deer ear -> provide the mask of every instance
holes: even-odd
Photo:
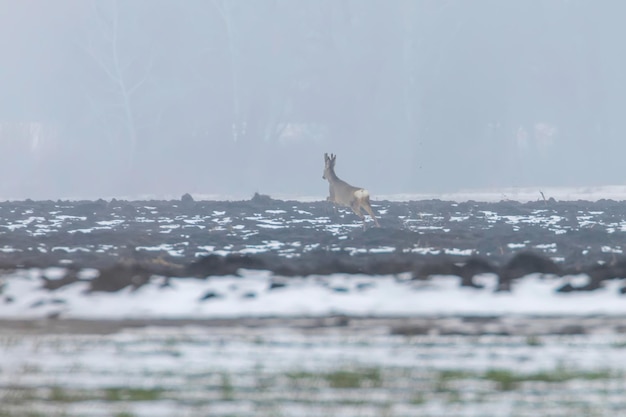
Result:
[[[325,162],[327,162],[329,159],[327,152],[326,154],[325,152],[324,157]]]

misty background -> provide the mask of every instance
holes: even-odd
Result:
[[[626,123],[626,2],[619,0],[588,1],[578,0],[393,0],[0,0],[0,198],[94,198],[121,195],[239,194],[326,195],[328,185],[322,180],[323,152],[337,153],[337,175],[357,186],[366,186],[374,195],[404,192],[444,192],[470,188],[525,186],[623,184]]]

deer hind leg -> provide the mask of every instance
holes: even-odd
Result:
[[[371,206],[368,198],[362,202],[362,206],[365,210],[371,217],[374,221],[376,226],[379,227],[380,227],[380,225],[376,217],[373,212],[373,210]]]
[[[362,220],[364,221],[365,216],[363,214],[360,209],[361,204],[360,203],[358,199],[355,199],[351,204],[351,208],[356,215]]]
[[[361,211],[361,207],[362,205],[359,199],[355,199],[351,204],[351,207],[354,213],[361,219],[362,223],[363,230],[365,230],[366,226],[366,222],[365,217]]]

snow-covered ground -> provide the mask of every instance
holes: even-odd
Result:
[[[79,281],[50,292],[42,287],[42,276],[55,280],[65,275],[62,268],[32,269],[5,274],[0,277],[0,416],[44,415],[49,416],[255,416],[354,416],[427,417],[618,416],[626,407],[623,394],[626,389],[626,295],[618,294],[624,280],[604,281],[605,287],[591,292],[556,293],[567,281],[577,288],[589,281],[587,276],[527,275],[513,284],[513,292],[495,292],[496,276],[487,274],[475,278],[485,289],[460,288],[458,276],[436,276],[424,281],[411,281],[409,274],[373,276],[340,274],[287,278],[256,270],[239,270],[240,276],[210,277],[206,279],[151,277],[149,284],[112,293],[88,292],[89,282]],[[381,196],[377,199],[409,200],[430,199],[492,201],[508,200],[530,201],[542,198],[537,189],[442,195]],[[626,187],[599,187],[574,190],[542,188],[545,197],[560,200],[626,199]],[[197,319],[193,321],[174,320],[155,327],[133,328],[124,319],[154,320],[163,319]],[[610,229],[609,237],[623,232],[618,214],[610,223],[594,223]],[[84,268],[79,277],[87,281],[98,273]],[[534,219],[505,218],[523,225]],[[251,324],[243,318],[272,317]]]
[[[0,330],[0,416],[40,415],[73,417],[108,416],[165,417],[173,416],[254,417],[284,416],[319,417],[333,416],[450,417],[620,416],[626,405],[623,393],[626,388],[626,336],[622,334],[579,336],[411,336],[391,335],[385,327],[353,327],[307,328],[226,326],[205,328],[191,326],[130,329],[114,334],[22,334]]]
[[[514,187],[491,189],[475,189],[461,190],[456,192],[442,193],[398,194],[376,196],[380,200],[399,201],[437,199],[460,202],[467,201],[497,202],[507,200],[526,202],[553,198],[558,201],[574,201],[578,200],[597,201],[603,199],[609,199],[617,201],[626,200],[626,186],[620,185],[606,185],[604,186],[570,187]]]
[[[434,192],[428,193],[404,193],[386,194],[376,193],[376,190],[370,190],[373,200],[404,201],[417,201],[435,199],[460,202],[468,201],[493,202],[508,200],[523,202],[534,201],[553,198],[558,201],[573,201],[578,200],[597,201],[603,199],[609,199],[619,201],[626,200],[626,185],[597,185],[593,186],[573,187],[542,186],[530,187],[508,187],[469,189],[438,193]],[[271,197],[284,200],[307,201],[322,201],[326,199],[326,195],[310,195],[274,194],[270,193]],[[220,196],[208,194],[193,194],[194,198],[201,200],[221,200],[225,199],[236,200],[246,200],[251,196],[241,195]],[[175,199],[180,196],[169,196]]]
[[[464,189],[455,191],[419,193],[398,193],[392,194],[380,193],[375,189],[370,190],[373,200],[406,201],[415,201],[433,199],[462,202],[470,200],[484,202],[495,202],[506,200],[525,202],[552,198],[563,201],[581,200],[596,201],[603,199],[610,199],[618,201],[626,200],[626,185],[591,185],[587,186],[570,187],[560,186],[540,186],[481,188]],[[76,201],[103,198],[108,201],[114,198],[121,200],[175,200],[180,199],[181,195],[169,194],[142,194],[138,195],[112,195],[104,197],[96,196],[70,196],[58,197],[62,200]],[[325,187],[322,183],[320,188],[321,194],[296,194],[276,193],[259,190],[260,194],[267,194],[276,199],[300,201],[305,202],[326,200]],[[190,193],[195,200],[236,201],[248,200],[253,196],[248,193],[213,194],[208,193]],[[1,196],[0,200],[17,200],[9,196]]]
[[[135,290],[129,288],[113,293],[87,293],[88,282],[77,282],[54,291],[42,290],[40,274],[52,277],[60,270],[51,268],[47,270],[31,269],[3,277],[2,294],[4,302],[0,303],[0,318],[39,318],[54,314],[64,318],[112,319],[143,318],[221,318],[277,316],[282,317],[303,317],[341,314],[355,316],[474,315],[626,315],[626,296],[618,293],[619,281],[609,281],[606,287],[595,291],[563,294],[554,291],[568,281],[578,286],[586,282],[587,276],[560,277],[531,275],[519,280],[514,286],[514,292],[495,292],[496,277],[492,275],[476,276],[476,282],[485,285],[484,289],[459,288],[459,278],[452,276],[436,276],[427,281],[410,281],[408,276],[394,276],[336,275],[289,279],[273,276],[265,271],[241,270],[241,276],[212,277],[206,280],[183,278],[171,278],[167,286],[162,286],[166,279],[152,276],[151,282]],[[283,282],[285,287],[270,289],[270,284]]]

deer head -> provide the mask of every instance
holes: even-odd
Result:
[[[336,155],[332,154],[329,156],[326,152],[324,155],[325,163],[325,167],[324,169],[322,178],[326,180],[333,177],[335,175],[329,175],[332,173],[334,174],[334,168],[336,159]]]

